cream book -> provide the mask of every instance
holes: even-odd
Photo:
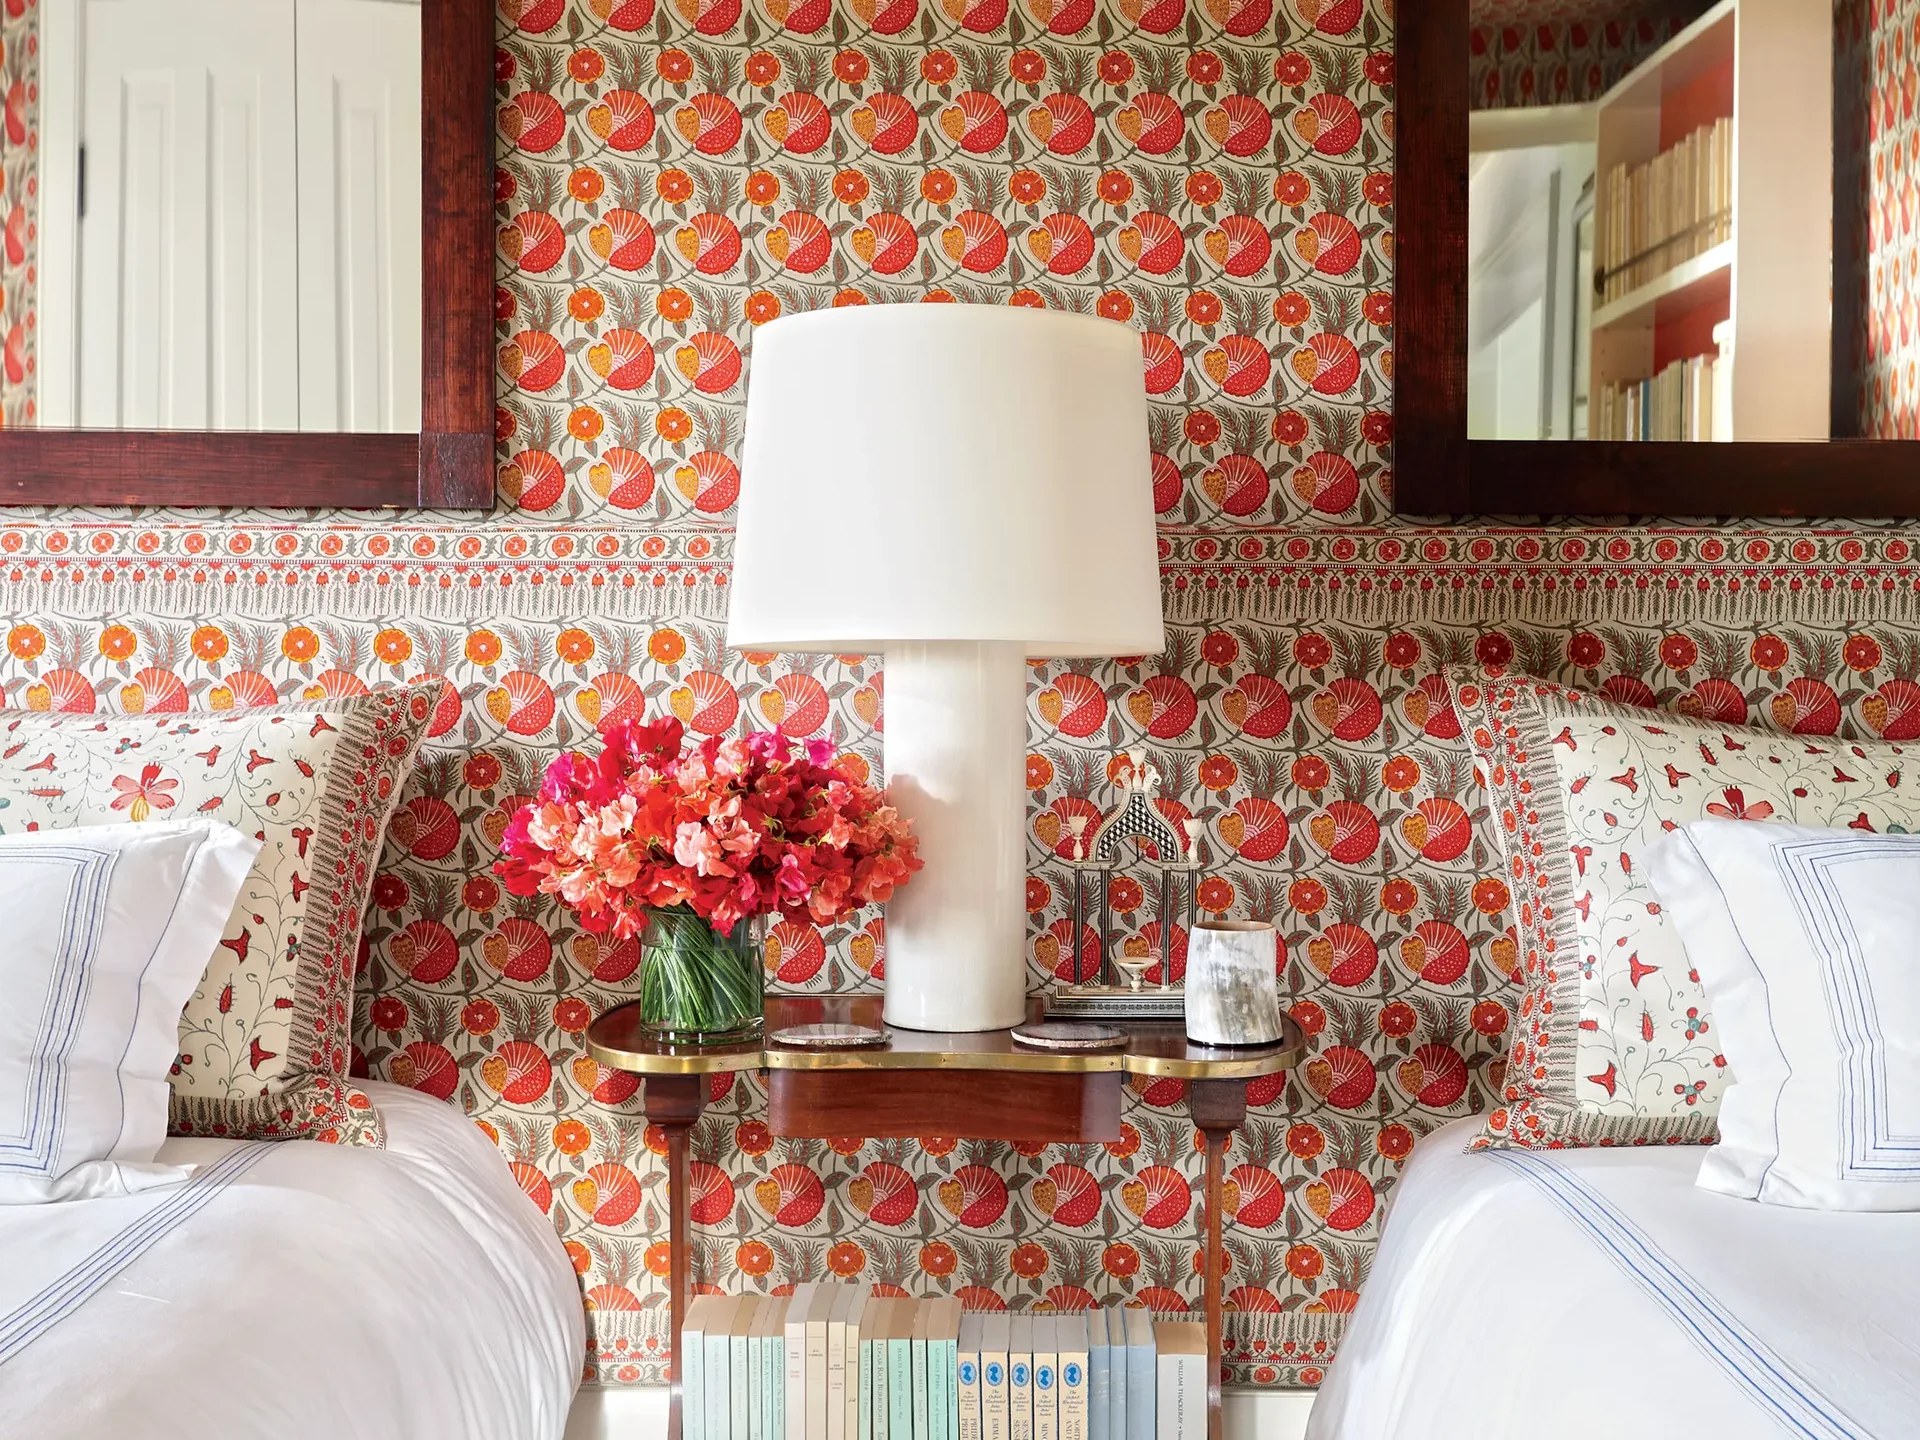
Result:
[[[1203,1324],[1191,1321],[1161,1321],[1154,1328],[1157,1357],[1157,1386],[1155,1440],[1204,1440],[1207,1435],[1206,1334]]]
[[[858,1289],[851,1285],[834,1286],[834,1298],[828,1314],[827,1333],[826,1440],[848,1440],[846,1423],[848,1394],[846,1352],[847,1318]]]
[[[861,1338],[864,1317],[872,1302],[867,1288],[861,1284],[850,1287],[854,1293],[845,1317],[845,1432],[846,1440],[859,1440],[861,1404],[862,1368]]]
[[[1010,1323],[1008,1315],[995,1313],[985,1316],[982,1335],[983,1415],[984,1440],[1009,1440],[1010,1428],[1008,1373]]]
[[[863,1328],[863,1349],[867,1350],[864,1361],[872,1376],[871,1429],[869,1440],[890,1440],[888,1376],[888,1344],[895,1316],[902,1301],[896,1298],[885,1298],[871,1302]]]
[[[1033,1389],[1032,1385],[1033,1333],[1033,1318],[1027,1315],[1014,1315],[1010,1320],[1008,1379],[1010,1424],[1009,1429],[1010,1440],[1033,1440]]]
[[[1032,1322],[1034,1352],[1032,1398],[1034,1440],[1058,1440],[1058,1383],[1056,1321],[1053,1316],[1036,1316]]]
[[[1089,1398],[1089,1330],[1087,1314],[1077,1312],[1055,1316],[1058,1369],[1057,1395],[1059,1440],[1089,1440],[1090,1411]]]
[[[823,1284],[809,1305],[805,1325],[805,1440],[828,1440],[828,1343],[829,1321],[833,1305],[843,1292],[838,1285]]]
[[[961,1318],[957,1342],[956,1375],[957,1402],[956,1409],[957,1423],[956,1440],[983,1440],[981,1377],[980,1370],[983,1317],[977,1313],[965,1313]]]
[[[790,1298],[783,1329],[784,1389],[784,1440],[807,1440],[805,1395],[806,1391],[805,1350],[807,1312],[823,1287],[817,1282],[805,1282],[796,1285]]]

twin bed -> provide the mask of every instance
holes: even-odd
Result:
[[[518,1189],[488,1139],[446,1103],[391,1084],[366,1085],[387,1126],[387,1148],[171,1138],[158,1159],[195,1168],[183,1185],[94,1201],[0,1207],[0,1431],[12,1440],[96,1440],[251,1437],[377,1440],[559,1440],[584,1361],[584,1318],[572,1266],[551,1227]]]
[[[1746,1202],[1696,1187],[1702,1149],[1676,1146],[1463,1153],[1481,1120],[1450,1124],[1419,1143],[1396,1189],[1380,1250],[1333,1368],[1313,1407],[1309,1440],[1609,1440],[1633,1435],[1734,1440],[1778,1434],[1816,1440],[1865,1440],[1920,1435],[1920,1215],[1805,1210]]]

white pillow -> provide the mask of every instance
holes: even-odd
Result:
[[[1652,879],[1704,987],[1734,1076],[1720,1107],[1720,1143],[1706,1154],[1698,1184],[1731,1195],[1802,1208],[1872,1211],[1920,1210],[1920,836],[1732,821],[1703,821],[1674,832],[1648,856]]]
[[[223,824],[150,822],[0,836],[0,1088],[0,1203],[31,1203],[129,1192],[180,1180],[186,1172],[152,1162],[167,1133],[169,1083],[181,1011],[205,972],[261,843]]]

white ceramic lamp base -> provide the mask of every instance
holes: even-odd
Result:
[[[917,642],[888,645],[885,654],[885,777],[895,804],[913,824],[925,866],[887,902],[884,1019],[893,1026],[914,1030],[964,1032],[1009,1028],[1023,1021],[1025,1008],[1025,829],[1026,671],[1024,646],[1010,642]]]

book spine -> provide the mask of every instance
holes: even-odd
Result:
[[[952,1387],[951,1371],[946,1340],[930,1337],[927,1346],[929,1432],[930,1440],[952,1440],[948,1427],[950,1394]]]
[[[1089,1393],[1086,1361],[1076,1354],[1062,1356],[1059,1371],[1058,1401],[1059,1413],[1058,1440],[1089,1440]]]
[[[931,1440],[931,1418],[927,1413],[927,1336],[917,1333],[912,1342],[912,1367],[914,1374],[914,1440]],[[916,1330],[922,1328],[916,1320]]]
[[[1003,1353],[983,1352],[982,1363],[983,1384],[982,1388],[983,1440],[1009,1440],[1010,1421],[1007,1367],[1007,1356]]]
[[[888,1342],[884,1337],[871,1340],[868,1357],[872,1375],[873,1399],[873,1440],[889,1440],[888,1357]]]
[[[914,1440],[914,1398],[911,1342],[909,1338],[896,1336],[890,1339],[888,1347],[890,1428],[889,1440]]]
[[[1033,1368],[1033,1440],[1059,1440],[1058,1421],[1057,1367],[1052,1356],[1036,1355]]]
[[[747,1365],[743,1379],[748,1388],[747,1417],[748,1440],[766,1440],[764,1425],[765,1406],[764,1399],[764,1358],[765,1342],[762,1336],[755,1334],[747,1338]]]
[[[826,1440],[847,1440],[846,1431],[847,1373],[846,1362],[846,1327],[842,1319],[829,1322],[827,1348]]]
[[[729,1372],[730,1337],[723,1333],[709,1333],[706,1339],[706,1399],[705,1440],[731,1440],[731,1404],[732,1390]]]
[[[817,1308],[811,1311],[806,1327],[805,1382],[805,1440],[828,1440],[828,1399],[827,1324],[824,1319],[812,1318],[822,1312]]]
[[[1184,1354],[1161,1354],[1158,1363],[1157,1423],[1155,1429],[1155,1440],[1203,1440],[1207,1433],[1207,1422],[1204,1380],[1204,1356]]]
[[[751,1307],[744,1305],[734,1318],[734,1330],[729,1339],[731,1440],[749,1440],[750,1414],[749,1409],[750,1387],[749,1354],[750,1342],[742,1327],[751,1321]]]
[[[701,1330],[683,1329],[681,1340],[682,1354],[678,1357],[679,1381],[681,1392],[682,1434],[687,1437],[704,1437],[705,1388],[704,1334]]]
[[[1033,1402],[1032,1363],[1030,1354],[1010,1354],[1008,1369],[1009,1431],[1010,1440],[1033,1440]]]
[[[805,1318],[806,1296],[797,1291],[790,1301],[789,1320],[784,1328],[783,1349],[783,1406],[785,1440],[805,1440],[805,1357],[806,1329]]]
[[[978,1352],[963,1349],[958,1353],[956,1366],[958,1427],[956,1440],[983,1440],[980,1359]]]
[[[873,1378],[870,1362],[871,1342],[863,1338],[859,1343],[853,1362],[857,1369],[857,1440],[873,1440],[872,1420]]]

